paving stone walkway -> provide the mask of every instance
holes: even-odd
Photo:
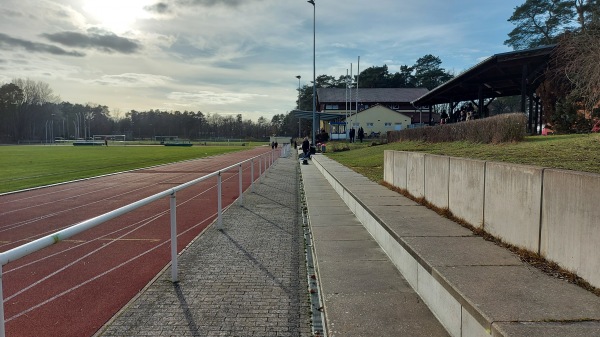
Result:
[[[179,283],[173,284],[170,279],[170,268],[165,269],[145,290],[96,335],[105,337],[140,336],[311,336],[310,311],[299,194],[299,169],[295,159],[281,158],[254,187],[254,192],[247,191],[244,195],[244,205],[233,204],[223,215],[223,231],[211,226],[182,253],[179,262]]]

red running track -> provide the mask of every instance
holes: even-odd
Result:
[[[170,262],[170,229],[169,198],[167,197],[107,222],[62,242],[41,250],[4,266],[2,275],[7,336],[70,336],[77,337],[93,335]],[[17,193],[0,196],[0,253],[82,221],[107,212],[271,150],[267,146],[246,151],[167,165]],[[216,178],[212,178],[177,193],[177,227],[179,252],[211,223],[217,216],[217,197]],[[222,201],[224,208],[238,198],[239,191],[239,177],[237,168],[222,175]],[[250,162],[243,166],[243,190],[250,186]],[[259,176],[259,166],[255,159],[254,168],[254,180]]]

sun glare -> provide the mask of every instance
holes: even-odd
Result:
[[[143,8],[150,5],[156,0],[85,0],[82,7],[85,12],[98,22],[98,25],[115,33],[123,33],[134,28],[136,20],[149,17],[149,13]]]

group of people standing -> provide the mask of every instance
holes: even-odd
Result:
[[[441,113],[440,118],[440,124],[446,124],[465,121],[478,119],[480,116],[478,110],[476,110],[472,103],[468,103],[455,111],[448,114],[445,110]]]
[[[362,142],[365,134],[364,131],[365,130],[361,127],[360,126],[357,132],[355,128],[351,128],[349,131],[349,138],[351,143],[354,143],[355,141],[355,137],[358,136],[358,138],[362,144]],[[358,135],[355,134],[358,133]]]

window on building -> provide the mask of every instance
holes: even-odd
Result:
[[[367,127],[373,127],[374,124],[372,123],[366,123]]]
[[[325,107],[326,110],[339,110],[339,105],[335,104],[327,104]]]
[[[360,125],[360,123],[356,122],[355,122],[351,124],[355,127],[359,127]]]
[[[390,122],[386,122],[384,123],[386,127],[391,127],[392,125],[392,123]]]

